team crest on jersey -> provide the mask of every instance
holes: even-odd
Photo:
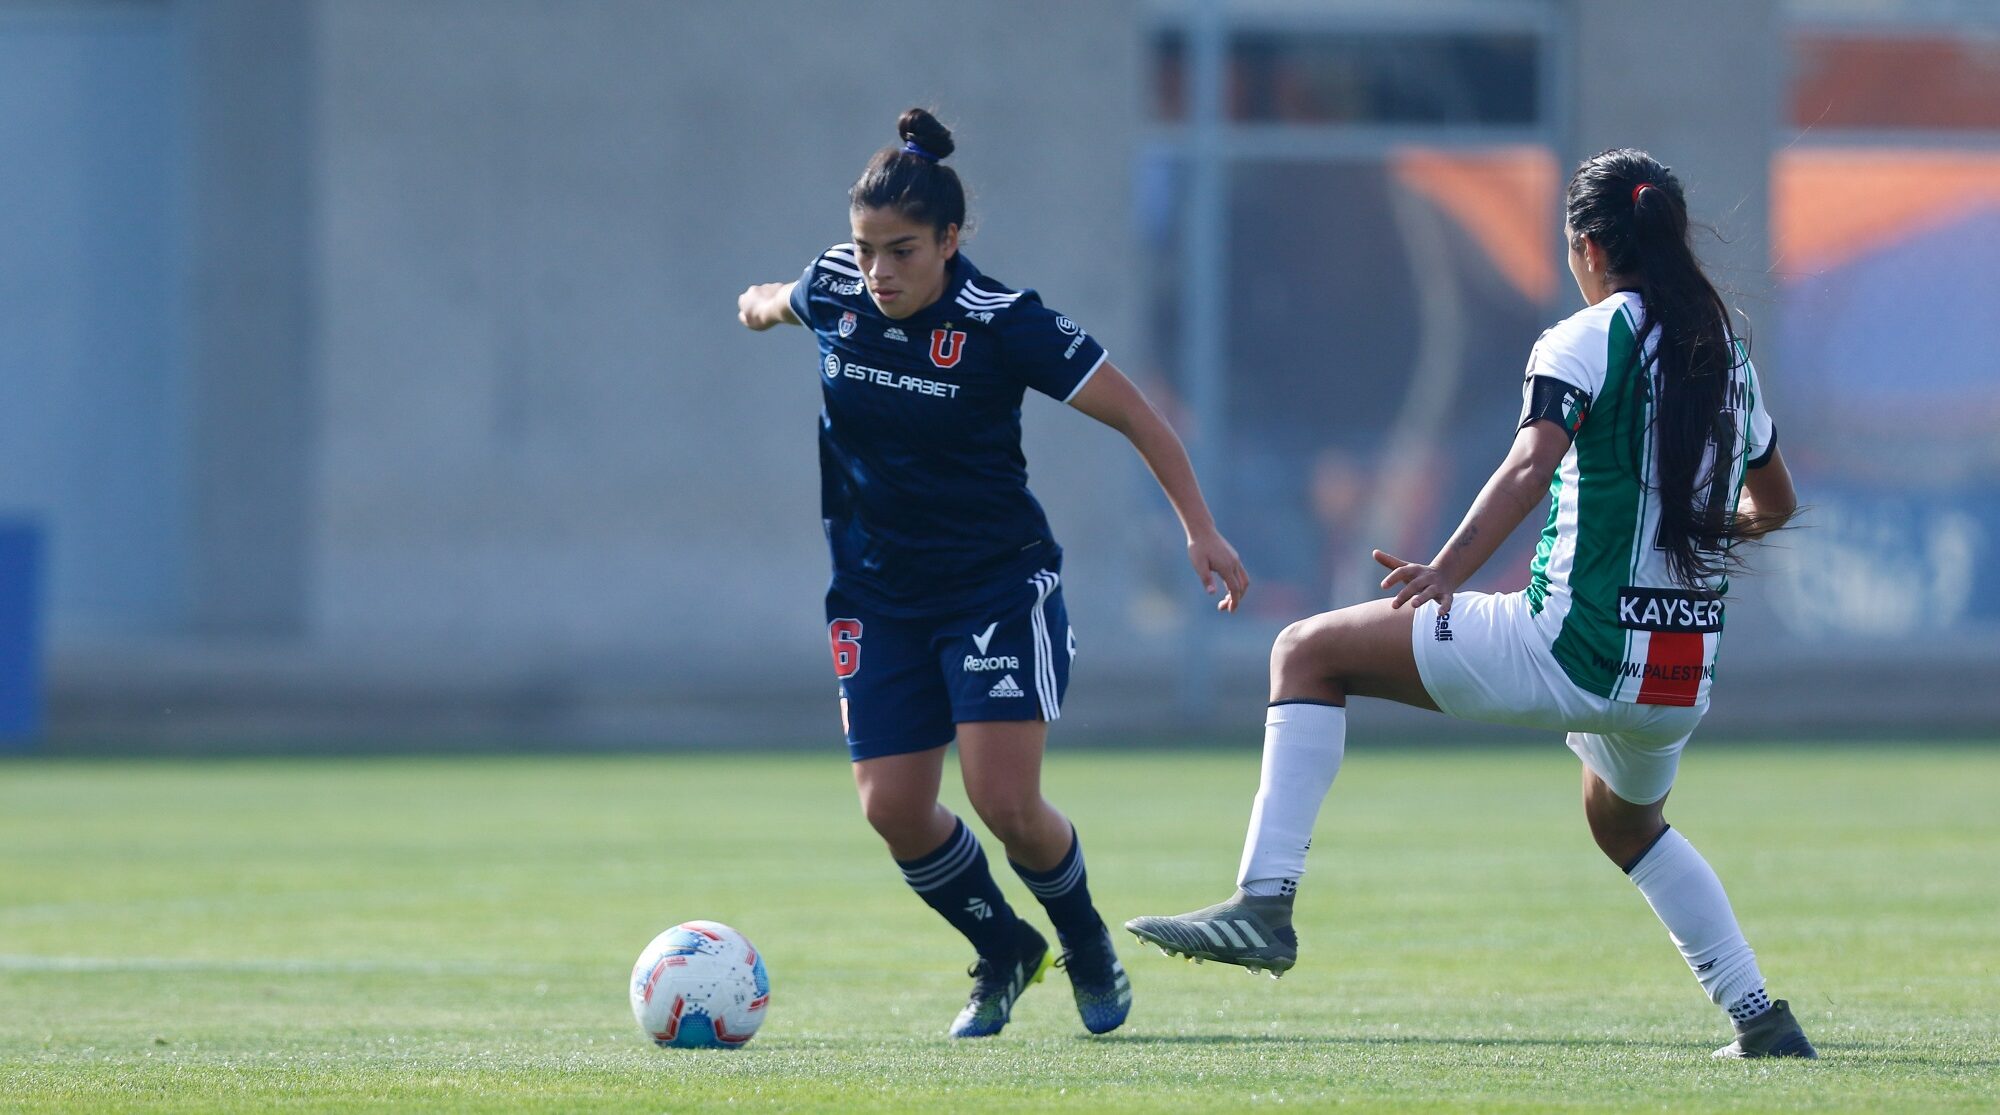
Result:
[[[930,357],[934,365],[942,369],[954,367],[962,357],[967,336],[966,332],[947,329],[937,329],[932,332],[931,338]]]
[[[851,336],[857,327],[857,314],[852,311],[845,311],[838,325],[838,334],[843,338]]]

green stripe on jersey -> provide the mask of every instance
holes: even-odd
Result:
[[[1648,432],[1647,401],[1639,388],[1641,351],[1625,312],[1611,314],[1605,384],[1590,419],[1586,421],[1574,444],[1578,470],[1575,560],[1570,575],[1570,607],[1550,651],[1572,681],[1584,690],[1609,699],[1617,687],[1627,633],[1616,625],[1615,608],[1621,587],[1628,583],[1645,485],[1641,474],[1635,474],[1632,448],[1643,443]]]
[[[1531,577],[1526,593],[1532,615],[1540,615],[1549,589],[1548,566],[1559,535],[1558,524],[1562,502],[1562,469],[1560,461],[1552,476],[1550,487],[1550,511],[1531,563]]]

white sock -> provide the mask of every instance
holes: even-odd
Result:
[[[1238,876],[1239,888],[1252,895],[1291,895],[1301,876],[1318,811],[1334,781],[1343,759],[1346,724],[1344,707],[1301,701],[1275,703],[1268,709],[1260,785],[1254,804]]]
[[[1739,927],[1723,887],[1713,869],[1685,838],[1670,828],[1627,872],[1668,930],[1673,941],[1713,1002],[1735,1013],[1755,1002],[1765,986],[1753,953]]]

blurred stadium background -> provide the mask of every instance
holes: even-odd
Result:
[[[819,611],[826,561],[816,514],[814,359],[805,335],[750,336],[732,318],[745,283],[786,279],[845,230],[844,189],[908,104],[931,103],[959,133],[981,267],[1075,315],[1170,409],[1256,582],[1246,615],[1208,615],[1159,496],[1119,437],[1041,399],[1027,406],[1032,479],[1064,544],[1080,652],[1065,740],[1254,732],[1268,640],[1289,619],[1370,593],[1369,546],[1429,555],[1506,444],[1528,345],[1576,302],[1560,256],[1558,189],[1570,164],[1606,146],[1644,145],[1675,167],[1720,235],[1703,252],[1744,308],[1809,515],[1737,588],[1713,731],[1992,735],[2000,702],[2000,474],[2000,8],[1990,0],[1283,0],[973,3],[437,0],[5,0],[0,13],[0,570],[14,747],[56,751],[824,742],[838,734]],[[1523,532],[1477,588],[1517,585],[1531,540]],[[1463,728],[1370,712],[1383,729],[1462,736]]]

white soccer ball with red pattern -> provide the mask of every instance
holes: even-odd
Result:
[[[748,1042],[762,1024],[769,999],[769,981],[761,955],[741,933],[723,924],[690,920],[661,933],[641,953],[633,969],[630,996],[633,1013],[641,1028],[660,1046],[678,1048],[736,1048]]]

